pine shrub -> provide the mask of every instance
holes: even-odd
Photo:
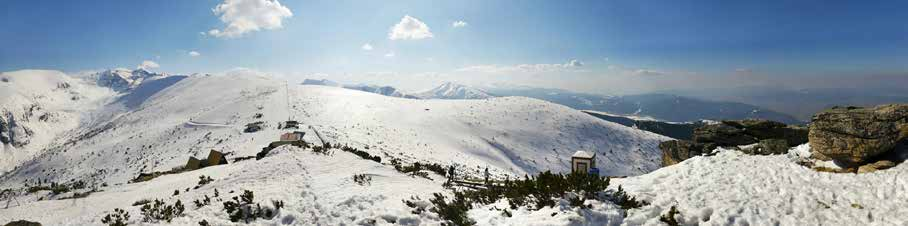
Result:
[[[128,224],[129,218],[130,218],[129,213],[122,209],[116,208],[115,208],[113,212],[114,213],[109,213],[102,218],[101,221],[103,224],[107,224],[109,226],[125,226]]]

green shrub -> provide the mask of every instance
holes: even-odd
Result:
[[[183,216],[185,210],[184,206],[179,199],[172,205],[167,204],[161,200],[154,200],[154,202],[145,204],[140,209],[142,213],[144,222],[157,222],[164,221],[170,223],[172,219],[178,217]]]
[[[197,189],[201,187],[214,181],[210,176],[206,176],[202,175],[200,177],[199,175],[199,180],[198,184],[193,188],[196,189]]]
[[[362,174],[357,174],[353,176],[353,180],[356,184],[361,185],[370,185],[371,183],[372,177],[368,175]]]
[[[101,222],[110,226],[126,226],[128,221],[130,217],[128,212],[125,212],[125,210],[117,208],[115,208],[113,212],[114,213],[109,213],[102,218]]]
[[[444,220],[449,221],[445,225],[463,226],[476,224],[476,222],[472,220],[467,216],[467,212],[472,208],[472,204],[466,200],[462,193],[455,193],[455,195],[451,202],[447,202],[441,193],[434,193],[433,198],[429,201],[435,206],[430,210],[436,213]]]
[[[254,193],[248,190],[244,190],[244,193],[238,197],[233,197],[231,201],[227,201],[223,203],[225,212],[227,212],[229,219],[233,222],[238,222],[242,219],[246,224],[259,218],[266,219],[270,219],[277,215],[279,211],[284,205],[283,201],[272,201],[272,207],[263,207],[259,204],[254,202]]]
[[[670,226],[678,226],[680,225],[678,221],[676,219],[676,215],[680,215],[680,213],[677,209],[676,206],[671,206],[669,212],[664,215],[660,215],[660,221],[665,223],[669,225]]]

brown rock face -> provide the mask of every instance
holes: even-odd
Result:
[[[704,149],[703,145],[689,141],[681,140],[672,140],[660,143],[659,147],[662,151],[662,166],[668,166],[676,164],[686,159],[696,156],[701,155]]]
[[[744,133],[743,130],[728,125],[723,123],[718,124],[708,125],[694,129],[693,141],[699,143],[714,143],[720,146],[732,146],[752,144],[758,142],[757,139]]]
[[[740,129],[743,133],[753,137],[759,140],[772,139],[784,139],[789,145],[794,146],[800,145],[808,142],[808,128],[801,126],[787,125],[783,123],[768,120],[756,119],[747,119],[743,120],[733,120],[735,121],[726,120],[721,123]]]
[[[823,160],[837,160],[851,164],[859,164],[865,162],[873,157],[892,150],[898,142],[908,137],[908,104],[880,105],[874,108],[858,108],[854,107],[829,109],[815,115],[810,126],[808,137],[814,157]]]

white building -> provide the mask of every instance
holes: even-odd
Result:
[[[590,169],[596,168],[595,163],[595,153],[592,153],[584,151],[577,151],[572,155],[571,162],[572,168],[572,172],[577,172],[586,173],[590,172]]]

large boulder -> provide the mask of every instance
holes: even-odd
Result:
[[[703,144],[682,140],[671,140],[660,143],[659,147],[662,151],[662,166],[668,166],[676,164],[680,162],[689,158],[703,154],[704,146]]]
[[[714,143],[720,146],[736,146],[756,143],[759,141],[755,137],[745,134],[744,130],[733,127],[723,123],[719,123],[717,124],[705,125],[694,130],[693,141],[699,143]]]
[[[747,154],[756,155],[766,155],[783,154],[787,153],[790,147],[787,141],[783,139],[767,139],[761,140],[757,144],[747,148],[743,148],[741,151]]]
[[[867,161],[874,157],[892,150],[902,140],[908,137],[908,104],[880,105],[874,108],[843,107],[836,107],[819,113],[813,116],[808,137],[813,157],[822,160],[835,160],[848,164],[859,164]]]
[[[808,129],[802,126],[788,125],[784,124],[784,123],[760,119],[746,119],[744,120],[727,120],[722,122],[722,123],[736,128],[742,130],[742,132],[759,140],[772,139],[783,139],[790,145],[794,146],[809,142],[808,141]]]

